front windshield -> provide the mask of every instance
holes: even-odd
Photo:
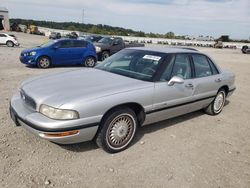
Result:
[[[139,50],[125,49],[115,54],[98,65],[94,68],[117,74],[132,78],[133,78],[145,81],[152,81],[153,78],[160,65],[164,60],[166,56],[166,54],[162,53],[149,51]]]
[[[40,45],[39,47],[48,47],[54,44],[56,42],[53,40],[51,40],[47,42]]]
[[[112,44],[113,40],[113,39],[109,37],[105,37],[98,41],[99,43],[108,44]]]

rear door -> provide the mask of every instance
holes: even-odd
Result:
[[[222,80],[221,75],[220,75],[218,70],[214,64],[207,56],[200,54],[192,54],[191,56],[194,67],[194,73],[195,71],[194,79],[193,81],[195,86],[194,91],[194,95],[197,100],[201,100],[200,99],[212,97],[216,95],[218,91],[221,86],[221,82]]]
[[[87,42],[83,40],[75,40],[71,42],[73,42],[73,45],[71,50],[72,62],[76,64],[80,64],[83,63],[84,59],[84,54],[86,53],[87,49]]]

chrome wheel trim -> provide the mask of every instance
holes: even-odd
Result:
[[[108,52],[106,52],[102,54],[102,60],[104,60],[108,58],[109,56]]]
[[[124,148],[130,143],[133,138],[135,134],[136,128],[136,122],[133,116],[129,114],[125,113],[123,114],[121,114],[113,119],[111,123],[110,123],[106,133],[106,140],[109,147],[115,150],[119,150]]]
[[[50,62],[48,58],[43,58],[41,59],[40,59],[39,63],[40,67],[44,68],[48,68],[50,64]]]
[[[85,62],[85,66],[90,67],[94,67],[95,63],[95,59],[93,58],[87,58]]]
[[[222,91],[218,93],[214,101],[214,102],[213,109],[214,107],[214,112],[217,113],[221,112],[225,102],[225,92]]]

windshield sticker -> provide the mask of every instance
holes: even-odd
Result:
[[[158,61],[162,58],[160,56],[146,55],[142,58],[145,59],[147,59],[157,61]]]

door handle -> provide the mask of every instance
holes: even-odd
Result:
[[[194,86],[194,85],[190,83],[188,84],[186,84],[185,87],[188,88],[192,88],[193,90]]]
[[[223,79],[219,78],[214,81],[216,82],[221,82],[222,80]]]

